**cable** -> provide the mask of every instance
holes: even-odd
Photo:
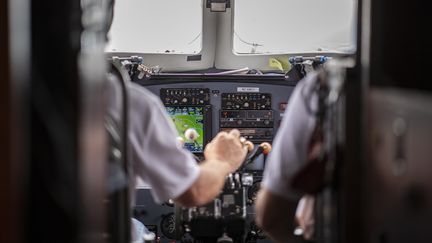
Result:
[[[236,31],[234,31],[234,33],[240,41],[244,43],[245,44],[252,46],[252,49],[250,53],[254,53],[256,52],[256,48],[259,46],[264,46],[264,45],[256,43],[248,42],[244,40],[238,35]]]

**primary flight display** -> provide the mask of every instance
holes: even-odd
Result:
[[[204,115],[203,113],[204,107],[192,106],[167,106],[166,109],[168,114],[173,121],[179,136],[183,138],[185,142],[185,148],[192,152],[203,152],[204,146]],[[190,128],[194,129],[198,133],[198,137],[194,141],[188,140],[185,136],[185,131]]]

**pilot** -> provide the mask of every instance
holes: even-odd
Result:
[[[302,195],[297,192],[291,187],[290,182],[295,174],[308,159],[308,151],[312,134],[315,128],[316,122],[315,115],[310,112],[316,109],[318,100],[317,96],[313,89],[317,80],[317,73],[312,73],[298,83],[290,99],[280,128],[273,142],[273,149],[266,163],[261,189],[258,195],[255,207],[256,211],[256,219],[257,225],[263,229],[271,239],[277,242],[288,242],[292,239],[295,226],[294,217],[295,219],[297,205]]]
[[[240,132],[235,129],[228,132],[221,132],[205,147],[204,154],[205,160],[198,165],[192,154],[178,145],[177,133],[172,122],[167,115],[165,108],[159,98],[143,87],[134,83],[127,83],[129,119],[128,144],[131,151],[130,159],[132,170],[135,176],[140,178],[152,188],[151,192],[155,201],[159,203],[172,199],[183,206],[195,206],[207,203],[219,194],[224,184],[226,176],[237,169],[244,161],[247,151],[240,141]],[[107,115],[115,121],[120,122],[122,94],[120,84],[112,74],[108,79],[107,92],[108,102]]]
[[[171,199],[185,206],[192,206],[206,203],[218,195],[225,181],[225,176],[234,171],[241,165],[246,155],[246,150],[240,141],[240,134],[238,130],[232,130],[228,133],[224,132],[219,133],[205,148],[204,153],[205,160],[198,165],[190,152],[180,147],[177,138],[177,133],[172,122],[166,113],[165,108],[159,98],[143,87],[133,83],[127,85],[129,100],[129,129],[128,140],[131,153],[130,159],[133,172],[152,187],[152,194],[156,202],[163,202]],[[108,87],[108,115],[116,121],[120,121],[121,109],[121,90],[118,82],[109,78]]]

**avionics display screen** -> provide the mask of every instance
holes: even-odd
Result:
[[[185,148],[192,152],[203,152],[204,146],[204,107],[194,107],[196,106],[189,107],[173,106],[169,106],[165,108],[173,121],[177,130],[179,135],[184,139],[185,143]],[[185,137],[185,131],[190,128],[195,129],[198,134],[196,141],[187,140]]]

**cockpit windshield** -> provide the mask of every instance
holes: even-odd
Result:
[[[189,0],[185,1],[173,0],[118,0],[115,5],[113,21],[109,35],[110,41],[106,50],[110,52],[137,53],[160,53],[191,54],[200,53],[202,46],[202,25],[203,21],[202,0]]]
[[[356,49],[357,15],[357,0],[230,0],[223,12],[211,9],[209,1],[199,0],[118,0],[114,7],[114,16],[109,35],[109,42],[105,51],[115,56],[134,55],[141,56],[148,67],[161,67],[163,72],[176,71],[204,70],[214,68],[224,70],[233,70],[249,68],[265,71],[280,71],[284,73],[289,69],[272,65],[274,55],[284,56],[282,62],[288,63],[288,56],[333,56],[349,54],[355,54]]]
[[[302,53],[336,52],[349,53],[355,52],[355,34],[356,12],[357,0],[268,0],[264,1],[260,0],[234,0],[234,7],[233,51],[239,54],[269,54]]]

